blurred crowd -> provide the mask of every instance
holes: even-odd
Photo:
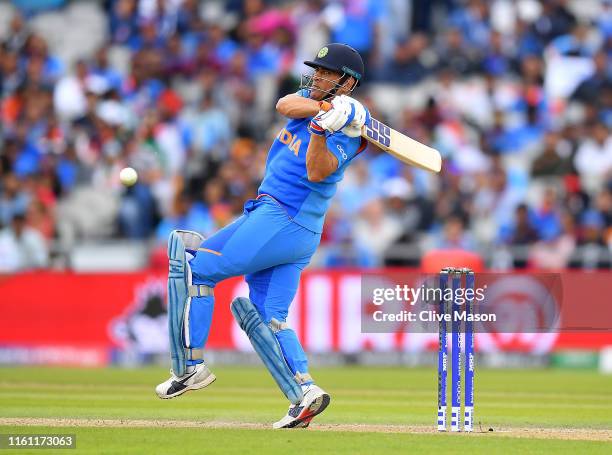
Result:
[[[321,267],[415,264],[426,250],[443,248],[462,249],[483,253],[489,266],[499,269],[524,266],[554,269],[568,267],[609,267],[612,247],[612,59],[612,1],[524,0],[323,0],[293,1],[236,0],[201,2],[193,0],[107,0],[95,4],[107,25],[102,46],[93,53],[65,62],[31,24],[38,16],[29,8],[27,16],[14,12],[0,49],[0,271],[43,267],[81,242],[122,238],[152,240],[160,250],[172,228],[192,229],[210,235],[240,215],[244,201],[255,196],[264,171],[267,151],[284,120],[273,111],[276,99],[297,89],[304,59],[311,59],[326,42],[344,42],[358,49],[366,63],[365,84],[354,94],[370,108],[373,115],[399,130],[442,151],[446,163],[438,177],[404,165],[373,147],[357,158],[347,172],[328,215],[320,251],[313,261]],[[119,183],[118,173],[126,165],[139,171],[138,184],[127,189]],[[589,4],[591,9],[578,15],[576,3]]]

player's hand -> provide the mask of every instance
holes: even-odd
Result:
[[[355,99],[345,95],[340,95],[343,97],[350,103],[354,104],[355,108],[355,116],[349,125],[356,127],[360,129],[369,121],[370,115],[369,111],[362,103]]]
[[[339,95],[337,103],[347,103],[352,106],[351,110],[355,113],[351,122],[341,130],[343,133],[350,137],[360,137],[362,127],[369,121],[370,114],[368,110],[357,100],[346,95]]]
[[[319,113],[318,118],[319,116],[318,122],[322,128],[330,132],[334,133],[341,130],[348,125],[353,120],[355,112],[353,106],[349,103],[345,101],[336,101],[336,97],[332,102],[332,108],[323,114]]]

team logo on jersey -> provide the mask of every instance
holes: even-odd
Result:
[[[317,55],[318,58],[322,58],[326,56],[328,53],[328,48],[326,47],[324,47],[320,49]]]
[[[289,149],[293,152],[295,156],[298,156],[302,141],[298,138],[297,134],[294,135],[289,131],[284,128],[280,131],[278,137],[279,141],[284,144],[288,146]]]

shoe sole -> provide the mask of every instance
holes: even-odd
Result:
[[[301,424],[297,425],[294,427],[292,428],[308,428],[310,423],[312,420],[314,416],[311,416],[304,420],[303,420]]]
[[[205,380],[199,383],[187,386],[186,388],[180,391],[173,394],[169,395],[162,396],[158,395],[159,398],[164,399],[171,399],[175,397],[183,394],[191,390],[198,390],[206,387],[213,383],[216,379],[215,375],[211,373]]]
[[[280,428],[307,428],[314,417],[323,412],[327,408],[330,403],[331,399],[330,394],[325,393],[313,401],[313,403],[300,414],[297,419]]]

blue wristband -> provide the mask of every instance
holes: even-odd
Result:
[[[316,122],[312,121],[311,120],[308,127],[308,131],[312,134],[314,134],[320,136],[324,136],[325,134],[325,130],[319,126]]]

